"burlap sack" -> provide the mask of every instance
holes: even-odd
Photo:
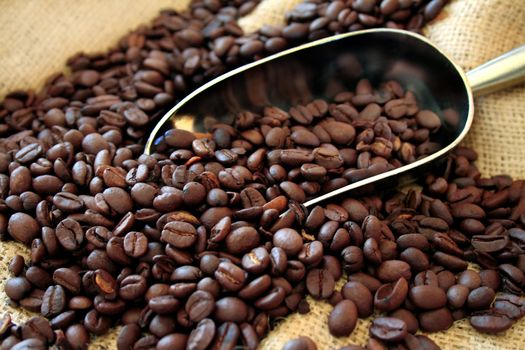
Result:
[[[147,0],[122,1],[118,0],[78,0],[74,2],[65,0],[43,1],[32,0],[14,1],[0,0],[0,98],[9,91],[18,88],[39,88],[49,74],[63,70],[65,59],[79,50],[93,52],[106,49],[128,30],[148,21],[162,8],[169,7],[181,9],[187,6],[188,0],[157,0],[153,3]],[[449,4],[441,15],[426,30],[427,35],[463,67],[468,70],[508,50],[525,43],[525,6],[521,0],[456,0]],[[525,138],[521,136],[525,129],[525,88],[522,86],[477,99],[474,125],[464,144],[474,147],[480,154],[478,165],[484,175],[508,173],[515,177],[525,178]],[[280,322],[261,345],[262,349],[280,349],[288,339],[307,334],[317,342],[319,349],[334,349],[349,344],[365,344],[368,337],[368,321],[359,321],[356,329],[349,338],[335,338],[329,335],[326,320],[332,306],[309,299],[312,311],[306,315],[294,314]],[[525,349],[525,322],[518,323],[510,330],[499,336],[482,335],[472,330],[467,321],[459,321],[448,331],[429,335],[444,349]],[[301,0],[265,0],[253,13],[241,20],[241,25],[247,30],[254,30],[264,23],[282,23],[283,13]],[[18,244],[0,242],[0,282],[2,286],[8,275],[6,265],[15,253],[27,254],[27,249]],[[90,349],[114,349],[117,331],[113,331],[108,335],[94,339]],[[26,319],[30,314],[18,308],[13,308],[2,291],[0,297],[0,308],[10,312],[16,321]]]

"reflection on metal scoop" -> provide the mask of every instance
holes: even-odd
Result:
[[[286,110],[294,105],[310,102],[313,98],[328,98],[333,96],[333,89],[354,87],[359,79],[368,78],[372,84],[389,80],[397,80],[407,89],[415,93],[420,108],[434,110],[441,117],[443,126],[433,139],[441,146],[437,152],[409,164],[353,183],[310,200],[303,204],[307,207],[337,195],[387,182],[394,185],[409,181],[422,171],[422,167],[435,163],[460,143],[470,128],[474,114],[473,94],[480,95],[514,85],[525,81],[525,45],[517,48],[465,74],[461,68],[423,36],[406,31],[391,29],[370,29],[326,38],[287,50],[233,70],[207,83],[191,93],[165,114],[152,131],[145,147],[146,155],[165,149],[162,138],[165,131],[175,127],[195,132],[208,132],[215,123],[232,123],[236,113],[243,111],[258,111],[271,104]]]

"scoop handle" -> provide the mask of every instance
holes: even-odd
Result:
[[[525,44],[512,50],[477,67],[467,73],[468,80],[471,86],[474,96],[480,96],[525,82]]]

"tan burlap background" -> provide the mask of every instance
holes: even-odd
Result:
[[[111,46],[127,31],[149,21],[161,8],[170,7],[181,9],[188,5],[189,0],[75,0],[0,0],[0,98],[9,91],[18,88],[39,88],[50,73],[63,70],[66,58],[78,51],[96,52]],[[426,30],[427,35],[467,70],[485,61],[517,46],[525,44],[525,3],[521,0],[454,0]],[[464,143],[475,148],[480,154],[479,166],[485,176],[506,172],[516,177],[525,177],[525,90],[523,86],[484,97],[476,100],[476,115],[473,128]],[[307,315],[293,315],[279,323],[262,345],[263,349],[280,349],[286,341],[299,335],[307,335],[315,339],[321,349],[334,349],[350,343],[366,344],[368,321],[359,321],[357,328],[349,338],[332,338],[327,331],[326,319],[332,306],[310,300],[312,311]],[[525,349],[525,321],[518,324],[501,336],[487,336],[474,332],[464,320],[446,332],[430,335],[444,349]],[[240,21],[245,30],[252,30],[264,23],[280,23],[284,12],[301,0],[264,0],[255,12]],[[20,245],[0,242],[0,286],[8,276],[7,269],[8,260],[17,252],[26,254],[27,250]],[[16,321],[29,317],[28,313],[12,307],[1,289],[0,308],[11,313]],[[91,349],[114,349],[116,331],[94,340]]]

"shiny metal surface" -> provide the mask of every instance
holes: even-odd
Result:
[[[475,96],[480,96],[525,82],[525,44],[512,50],[498,57],[483,64],[467,73],[468,80]]]
[[[405,88],[414,92],[421,108],[434,110],[441,118],[443,127],[431,140],[438,143],[443,147],[433,154],[408,165],[359,181],[313,199],[303,204],[310,206],[334,196],[366,186],[370,188],[375,183],[389,183],[389,186],[408,181],[422,171],[421,167],[441,159],[464,138],[471,125],[474,111],[473,96],[467,77],[461,68],[423,36],[405,31],[390,29],[371,29],[343,34],[323,39],[287,50],[233,70],[205,84],[191,93],[170,110],[159,122],[151,133],[145,148],[146,155],[163,149],[162,135],[165,131],[174,127],[195,132],[207,132],[214,123],[232,123],[235,113],[247,110],[256,112],[269,105],[274,105],[286,110],[296,104],[309,102],[314,98],[329,98],[343,88],[353,88],[359,79],[367,77],[373,85],[392,78],[401,82]]]

